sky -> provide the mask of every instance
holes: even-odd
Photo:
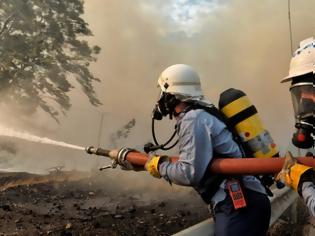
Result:
[[[9,127],[39,135],[83,146],[97,145],[101,114],[105,114],[101,142],[102,147],[115,148],[108,137],[113,133],[135,117],[136,123],[129,136],[117,143],[118,147],[123,146],[140,148],[143,144],[151,140],[151,113],[158,95],[157,78],[164,69],[173,64],[183,63],[193,66],[200,76],[205,96],[215,104],[217,104],[220,93],[231,87],[243,90],[257,108],[263,122],[280,148],[285,149],[290,141],[294,126],[294,120],[288,84],[280,84],[281,79],[288,74],[291,51],[290,47],[287,0],[252,1],[248,0],[201,1],[193,0],[87,0],[85,4],[85,12],[84,17],[93,33],[92,37],[87,38],[91,45],[98,45],[102,48],[97,61],[89,68],[102,81],[95,84],[96,92],[103,105],[96,108],[91,106],[77,84],[73,82],[76,88],[71,92],[72,107],[66,116],[60,118],[60,125],[41,111],[27,118],[16,117],[9,113],[1,115],[0,120]],[[53,165],[64,165],[68,168],[89,169],[107,162],[91,158],[79,151],[18,141],[19,153],[8,161],[10,168],[30,170],[39,172]],[[315,35],[315,0],[296,0],[291,2],[292,31],[294,48],[297,48],[299,41]],[[168,138],[174,125],[167,120],[158,125],[158,135],[162,140]],[[175,148],[171,153],[176,154]]]

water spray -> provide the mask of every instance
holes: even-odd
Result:
[[[12,137],[22,139],[27,141],[40,143],[53,145],[65,147],[73,149],[81,150],[85,150],[85,148],[81,146],[70,144],[63,142],[50,139],[46,137],[41,137],[27,133],[28,132],[20,132],[13,129],[2,127],[0,125],[0,136]]]

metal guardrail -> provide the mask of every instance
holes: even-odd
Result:
[[[285,187],[284,189],[278,189],[275,191],[274,192],[274,197],[271,198],[271,215],[270,226],[274,224],[284,212],[286,210],[293,204],[298,197],[299,195],[295,192],[289,188]]]
[[[271,199],[270,197],[271,205],[271,213],[270,226],[274,224],[277,220],[284,212],[286,210],[293,204],[298,197],[298,194],[290,189],[286,187],[282,189],[277,189],[273,191],[274,195]],[[212,218],[201,222],[188,228],[173,235],[174,236],[191,236],[195,235],[202,236],[213,236],[214,234],[214,222]]]

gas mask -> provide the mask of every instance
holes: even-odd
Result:
[[[297,129],[293,136],[292,141],[296,147],[305,149],[310,148],[314,146],[314,138],[311,136],[314,135],[315,103],[315,89],[314,84],[315,78],[315,74],[310,73],[305,75],[294,78],[293,77],[290,89],[296,122],[295,126]]]
[[[161,92],[161,93],[153,111],[153,119],[158,120],[162,120],[164,116],[170,115],[169,116],[169,118],[172,119],[172,118],[175,113],[175,107],[181,102],[175,97],[176,96],[169,93]]]

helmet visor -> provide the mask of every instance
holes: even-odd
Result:
[[[315,88],[313,84],[314,83],[305,82],[303,83],[297,83],[291,86],[290,90],[295,114],[295,117],[300,120],[314,115],[315,105]]]

